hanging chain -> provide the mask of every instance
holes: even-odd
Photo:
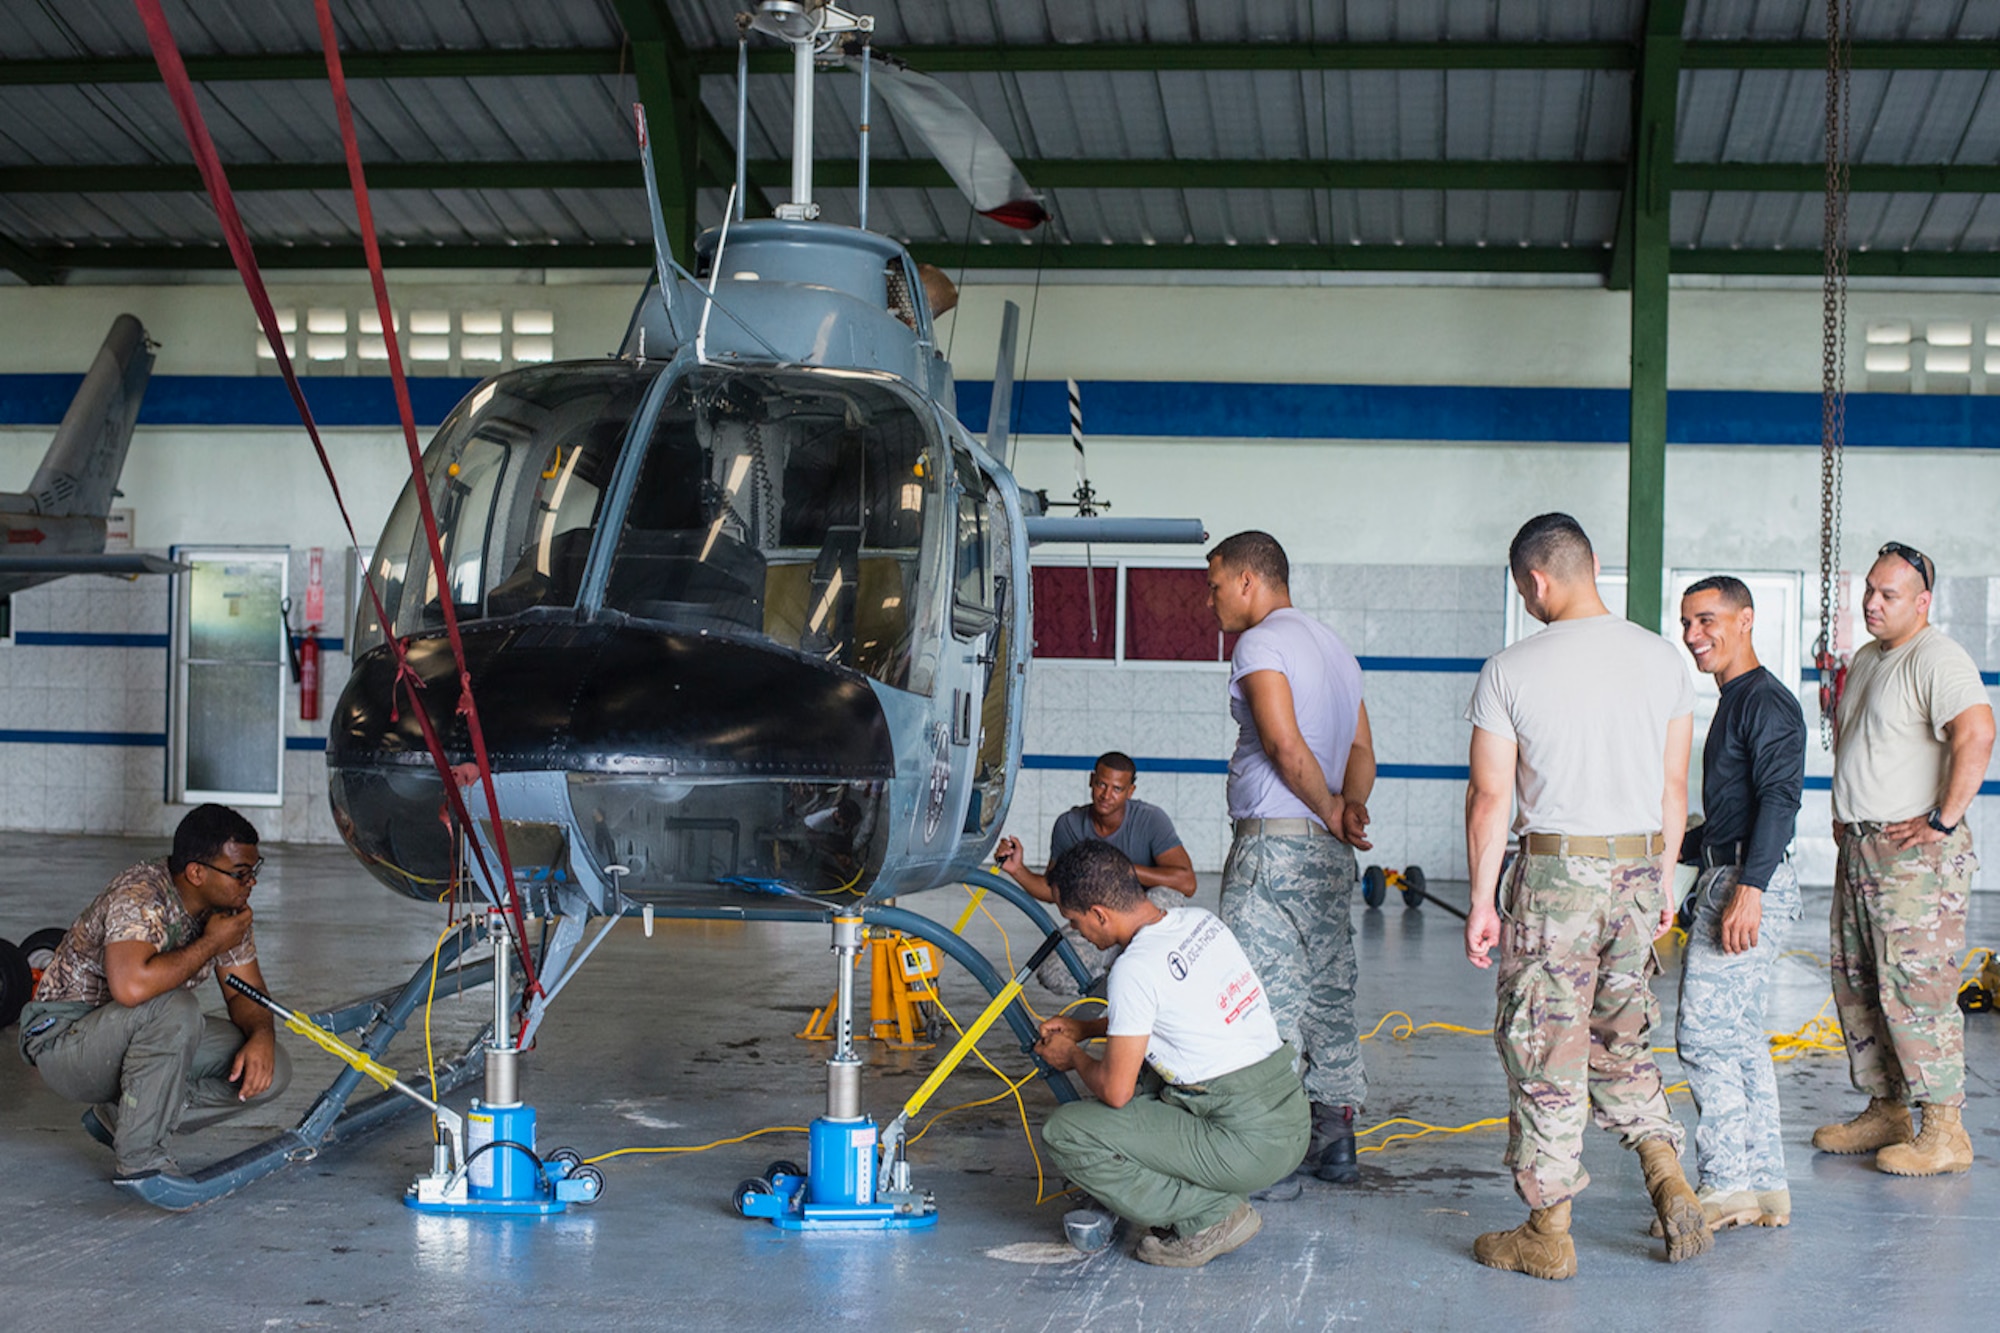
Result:
[[[1851,47],[1845,10],[1848,0],[1826,0],[1825,165],[1823,252],[1822,393],[1820,565],[1820,632],[1813,656],[1820,683],[1822,745],[1832,749],[1838,665],[1835,653],[1836,583],[1839,573],[1846,409],[1845,368],[1848,267],[1848,205],[1851,183],[1849,156]]]

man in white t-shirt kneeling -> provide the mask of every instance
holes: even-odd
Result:
[[[1053,1069],[1074,1070],[1095,1099],[1059,1106],[1042,1130],[1051,1158],[1072,1183],[1118,1216],[1154,1229],[1137,1246],[1136,1258],[1162,1266],[1197,1267],[1246,1243],[1262,1225],[1247,1196],[1289,1175],[1303,1157],[1310,1134],[1309,1104],[1288,1044],[1281,1042],[1262,983],[1230,930],[1215,915],[1194,906],[1163,910],[1149,901],[1127,857],[1110,844],[1092,839],[1068,849],[1045,872],[1063,915],[1093,946],[1122,949],[1109,974],[1106,1017],[1057,1016],[1043,1023],[1037,1051]],[[1101,1059],[1079,1044],[1097,1037],[1109,1038]]]

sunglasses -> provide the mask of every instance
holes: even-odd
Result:
[[[1919,571],[1925,591],[1931,591],[1933,582],[1932,567],[1927,556],[1914,548],[1898,542],[1889,542],[1879,549],[1878,556],[1898,556]]]

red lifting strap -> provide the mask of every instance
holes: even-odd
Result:
[[[360,546],[334,470],[294,369],[225,173],[194,96],[193,87],[158,0],[135,0],[163,80],[180,119],[230,252],[325,475],[351,541]],[[401,359],[328,0],[314,0],[357,211],[429,555],[434,571],[445,568],[436,518],[423,468],[407,381]],[[483,789],[508,900],[503,916],[515,936],[531,994],[542,993],[525,937],[525,914],[514,878],[483,733],[474,698],[454,602],[447,588],[439,598],[459,678],[458,714],[465,719],[477,777]],[[458,827],[470,831],[473,825],[460,793],[460,774],[455,772],[419,695],[423,684],[407,660],[407,644],[389,632],[387,636],[397,661],[397,682],[404,691],[441,778],[449,807]],[[385,632],[393,631],[371,572],[362,571],[372,607]],[[489,884],[494,878],[475,837],[470,845]]]

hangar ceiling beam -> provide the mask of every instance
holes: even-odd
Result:
[[[1685,0],[1648,0],[1639,69],[1635,80],[1631,175],[1625,191],[1614,271],[1622,260],[1630,269],[1630,365],[1627,518],[1627,619],[1656,632],[1661,624],[1664,553],[1665,463],[1667,433],[1671,183]]]
[[[1326,70],[1631,70],[1640,64],[1636,47],[1627,42],[1445,42],[1275,43],[1118,43],[1039,45],[902,45],[883,48],[924,73],[1119,71]],[[1855,42],[1855,68],[2000,70],[2000,45],[1987,40]],[[1816,42],[1710,40],[1685,43],[1684,69],[1818,69],[1824,64],[1824,47]],[[731,73],[735,68],[734,50],[706,49],[694,55],[702,74]],[[789,72],[789,54],[762,48],[751,53],[753,73]]]
[[[0,236],[0,266],[10,270],[23,281],[31,285],[49,285],[57,282],[60,276],[55,266],[40,256],[9,239]]]
[[[1623,42],[1368,42],[1313,44],[904,45],[892,53],[928,73],[1096,71],[1536,69],[1629,70],[1636,66],[1634,46]],[[342,56],[349,79],[488,78],[617,75],[633,68],[629,51],[616,48],[543,48],[472,51],[353,51]],[[2000,42],[1962,40],[1856,42],[1853,47],[1855,69],[2000,70]],[[0,86],[156,83],[159,71],[149,58],[112,57],[0,60]],[[1823,67],[1824,49],[1817,41],[1706,41],[1684,42],[1683,69],[1814,70]],[[318,81],[325,77],[323,58],[317,52],[188,56],[187,67],[195,82]],[[697,75],[734,74],[735,50],[721,46],[688,52]],[[754,73],[789,73],[789,53],[765,47],[751,52]]]
[[[1428,160],[1195,160],[1041,159],[1018,163],[1032,186],[1045,189],[1290,189],[1612,191],[1626,186],[1630,167],[1618,162]],[[370,186],[377,189],[630,189],[643,179],[637,160],[571,160],[556,161],[377,162],[368,168]],[[72,194],[190,192],[202,189],[196,168],[177,164],[0,166],[0,194]],[[1665,168],[1669,187],[1681,191],[1818,193],[1824,187],[1819,163],[1681,163]],[[1984,164],[1860,165],[1852,168],[1856,193],[2000,194],[2000,166]],[[233,164],[231,186],[240,193],[347,189],[343,163]],[[942,166],[927,159],[873,159],[870,183],[877,188],[954,189]],[[850,188],[858,184],[858,164],[851,159],[817,162],[815,176],[824,185]],[[704,143],[698,149],[699,184],[726,187],[731,165],[726,155],[718,159]],[[753,185],[782,185],[789,181],[789,163],[769,159],[748,164]]]

